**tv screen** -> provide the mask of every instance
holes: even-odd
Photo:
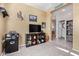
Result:
[[[29,32],[41,32],[41,25],[37,25],[31,24],[29,26]]]

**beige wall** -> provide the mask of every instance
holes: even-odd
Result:
[[[5,25],[6,25],[5,21],[6,19],[2,17],[1,13],[0,16],[0,53],[1,55],[2,47],[2,39],[4,35],[5,31]]]
[[[9,17],[3,18],[1,14],[0,17],[0,35],[1,33],[0,38],[0,54],[2,49],[1,45],[2,47],[1,43],[2,39],[1,41],[2,37],[2,36],[5,32],[6,33],[10,31],[15,31],[19,33],[20,33],[21,37],[19,41],[20,46],[21,45],[24,45],[25,43],[25,34],[29,33],[29,24],[40,24],[41,26],[42,22],[46,22],[46,28],[42,30],[44,30],[44,33],[45,31],[51,40],[51,24],[50,26],[51,22],[50,18],[51,20],[51,15],[50,11],[45,12],[36,8],[34,8],[34,7],[23,4],[15,4],[17,3],[13,4],[7,4],[9,3],[5,4],[4,5],[9,15]],[[32,15],[36,15],[37,17],[37,22],[29,22],[29,17],[30,13]],[[17,17],[17,12],[18,12],[21,11],[24,19],[23,21]]]
[[[79,51],[79,3],[77,4],[73,4],[73,49]]]
[[[52,22],[51,24],[52,18],[52,13],[50,13],[50,10],[48,10],[46,16],[47,16],[46,19],[47,17],[46,26],[47,24],[46,29],[47,36],[49,36],[49,39],[50,43],[52,38],[51,37],[52,32],[51,34],[52,30],[51,28]]]
[[[3,29],[4,24],[3,21],[4,20],[1,15],[0,13],[0,53],[1,55],[2,46],[1,42],[2,44],[2,39],[1,41],[3,33],[4,31],[3,32],[4,27]]]
[[[30,6],[23,4],[9,4],[8,7],[8,9],[7,9],[10,16],[9,17],[7,21],[7,32],[12,31],[17,31],[19,34],[20,32],[20,34],[22,38],[21,40],[20,38],[20,45],[26,44],[25,43],[25,34],[28,33],[29,33],[29,25],[30,23],[39,24],[41,25],[42,22],[46,22],[46,12],[40,10]],[[29,14],[36,15],[37,17],[37,22],[29,22]],[[17,12],[20,12],[18,11],[22,11],[24,20],[22,21],[21,19],[17,18]]]
[[[9,15],[9,17],[3,18],[1,14],[0,15],[0,53],[1,55],[2,47],[2,43],[1,45],[2,39],[2,35],[3,37],[4,33],[6,33],[10,31],[15,31],[19,33],[20,33],[21,37],[19,41],[20,41],[20,45],[24,45],[25,43],[25,34],[28,33],[29,33],[29,24],[40,24],[41,26],[42,22],[46,22],[46,12],[43,11],[30,6],[23,4],[4,4],[5,7]],[[29,22],[29,17],[30,13],[32,15],[36,15],[37,17],[37,22]],[[24,20],[22,21],[21,19],[17,18],[17,12],[19,12],[20,10],[23,14],[23,16]],[[45,33],[46,31],[46,29],[42,29],[44,30]]]
[[[2,39],[6,30],[6,23],[7,17],[5,18],[4,19],[2,13],[0,13],[0,54],[1,56],[2,48]],[[4,6],[4,4],[0,4],[0,6]]]

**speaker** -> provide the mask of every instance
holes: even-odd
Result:
[[[10,33],[5,34],[5,44],[4,42],[5,46],[5,53],[11,53],[17,51],[18,51],[19,39],[19,34],[17,33],[12,32]]]

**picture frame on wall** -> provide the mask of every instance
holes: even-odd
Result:
[[[37,16],[33,15],[29,15],[29,21],[36,22],[37,22]]]
[[[42,28],[46,28],[46,22],[42,22]]]

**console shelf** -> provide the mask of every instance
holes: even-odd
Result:
[[[26,47],[28,47],[32,46],[46,42],[45,37],[46,37],[45,33],[38,33],[36,34],[26,34]]]

